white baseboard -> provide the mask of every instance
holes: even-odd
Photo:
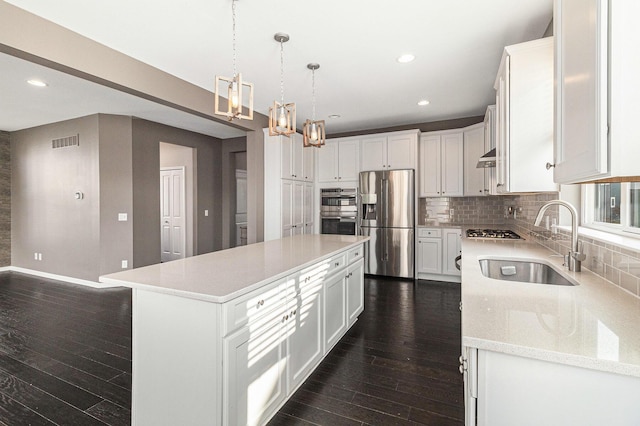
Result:
[[[36,276],[65,282],[70,283],[82,285],[94,288],[109,288],[118,287],[118,286],[110,284],[98,282],[60,275],[24,268],[11,266],[0,268],[0,272],[5,271],[10,271],[22,273]]]

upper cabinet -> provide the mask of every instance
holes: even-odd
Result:
[[[491,169],[477,168],[478,159],[487,152],[491,148],[487,148],[485,141],[485,123],[480,123],[464,129],[463,137],[464,149],[464,169],[463,173],[464,179],[464,196],[483,196],[489,194],[489,187],[490,181],[485,180],[485,171]]]
[[[318,148],[310,147],[304,148],[301,134],[296,133],[288,137],[279,137],[281,150],[281,178],[295,180],[312,182],[314,178],[314,150]]]
[[[420,140],[420,159],[419,174],[420,178],[419,193],[420,197],[436,197],[463,196],[463,132],[459,130],[454,132],[435,132],[423,133]]]
[[[360,140],[351,138],[338,138],[325,141],[327,143],[319,149],[317,154],[318,170],[318,182],[357,181],[359,172],[359,156]]]
[[[417,157],[418,130],[405,132],[398,132],[390,134],[381,134],[370,137],[364,137],[361,141],[361,171],[400,169],[416,169],[417,165],[416,161]]]
[[[637,27],[640,16],[640,3],[636,0],[555,0],[554,14],[556,93],[556,115],[554,171],[554,180],[559,183],[572,183],[603,179],[636,180],[640,173],[637,161],[640,156],[640,147],[635,126],[640,95],[640,60],[636,52],[640,42],[640,32]]]
[[[545,164],[553,162],[553,89],[554,85],[553,72],[553,38],[549,37],[516,45],[505,47],[495,84],[496,94],[496,112],[497,188],[499,193],[507,193],[556,191],[557,187],[553,181],[553,172],[547,168]]]

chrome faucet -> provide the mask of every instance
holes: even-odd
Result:
[[[534,225],[539,227],[545,212],[550,206],[555,205],[563,206],[568,209],[571,215],[571,246],[567,258],[566,265],[570,271],[579,272],[581,271],[581,262],[586,259],[586,255],[582,251],[582,244],[578,240],[578,216],[577,211],[573,205],[561,200],[551,200],[543,205],[540,209],[536,217]]]

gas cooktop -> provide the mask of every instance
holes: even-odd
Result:
[[[469,238],[476,238],[499,239],[522,239],[519,235],[513,231],[501,229],[468,229],[466,232],[466,236]]]

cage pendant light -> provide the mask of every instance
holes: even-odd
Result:
[[[325,120],[315,120],[315,113],[316,102],[315,91],[315,72],[320,66],[316,63],[311,63],[307,65],[308,69],[312,70],[312,116],[310,121],[308,118],[305,122],[303,129],[303,147],[320,147],[325,144],[326,139],[325,126]]]
[[[230,122],[235,118],[253,120],[253,84],[242,80],[241,74],[237,72],[236,67],[236,0],[232,0],[233,40],[233,77],[231,78],[220,76],[215,76],[214,110],[215,114],[227,117]],[[248,104],[247,108],[244,106],[245,98]],[[226,90],[227,98],[223,97]]]
[[[284,61],[283,44],[289,40],[289,35],[282,33],[276,33],[273,38],[280,43],[281,87],[281,102],[275,101],[269,111],[269,134],[272,136],[283,135],[288,137],[292,134],[296,132],[296,110],[295,103],[285,103],[284,98]]]

